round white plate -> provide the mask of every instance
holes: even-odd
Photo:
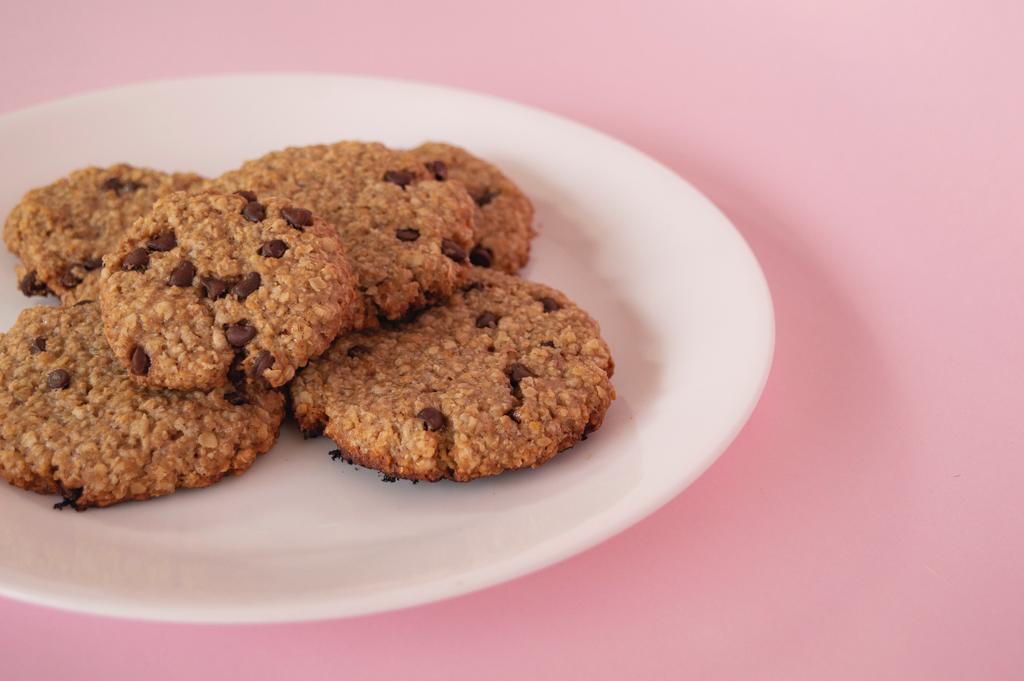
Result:
[[[194,79],[132,86],[70,98],[0,117],[0,215],[5,215],[24,192],[82,166],[119,162],[215,175],[274,148],[352,138],[409,147],[429,138],[457,143],[500,165],[535,201],[539,234],[525,276],[560,287],[599,320],[617,365],[614,380],[618,394],[601,431],[541,468],[463,484],[384,484],[376,474],[329,460],[330,440],[303,441],[287,423],[276,447],[245,474],[207,489],[82,513],[52,511],[55,499],[0,486],[0,593],[26,601],[101,614],[163,620],[239,622],[301,620],[355,615],[424,603],[486,587],[551,564],[594,545],[648,515],[691,483],[728,445],[747,419],[767,378],[773,350],[773,312],[765,279],[748,247],[726,218],[697,190],[656,162],[619,141],[557,116],[489,96],[410,82],[326,75],[252,75]],[[21,309],[40,302],[17,293],[12,256],[0,255],[0,328],[8,329]]]

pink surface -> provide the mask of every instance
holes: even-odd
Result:
[[[464,86],[550,109],[602,129],[650,153],[702,188],[736,223],[763,262],[777,305],[778,357],[761,405],[740,438],[704,477],[654,516],[609,542],[551,569],[481,593],[403,612],[343,621],[283,626],[195,627],[112,621],[0,601],[0,676],[6,679],[53,678],[166,679],[193,676],[233,678],[530,678],[1012,679],[1024,675],[1024,422],[1020,387],[1024,364],[1024,201],[1024,111],[1020,3],[777,0],[769,2],[604,3],[600,12],[567,3],[527,2],[494,13],[491,3],[330,3],[286,10],[283,4],[179,1],[177,10],[150,10],[146,3],[0,3],[0,112],[97,87],[164,77],[247,70],[313,70],[392,75]]]

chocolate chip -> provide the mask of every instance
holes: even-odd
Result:
[[[179,287],[187,287],[191,286],[196,273],[196,268],[190,261],[184,260],[177,265],[171,272],[168,282],[169,285]]]
[[[493,260],[493,251],[490,249],[479,245],[474,246],[469,255],[470,261],[473,265],[487,268],[491,267]]]
[[[53,390],[65,389],[69,386],[71,378],[69,373],[63,369],[57,369],[50,372],[47,376],[47,386]]]
[[[417,229],[411,228],[401,228],[396,231],[396,237],[401,241],[415,241],[420,237],[420,233]]]
[[[367,346],[361,345],[354,345],[349,347],[346,353],[348,357],[352,358],[356,358],[367,354],[371,351]]]
[[[234,192],[234,194],[246,199],[247,202],[257,201],[257,195],[255,192],[247,190],[239,190]]]
[[[301,231],[303,227],[309,226],[313,224],[313,215],[311,211],[304,208],[294,207],[289,206],[281,209],[281,216],[287,221],[289,225]]]
[[[258,272],[251,272],[243,277],[232,289],[232,293],[237,296],[239,300],[243,300],[259,288],[261,284],[261,278]]]
[[[121,188],[122,184],[121,180],[116,177],[111,177],[103,182],[99,187],[103,190],[108,190],[117,191]]]
[[[479,207],[483,207],[491,203],[498,194],[488,189],[483,192],[483,193],[473,197],[474,201]]]
[[[595,430],[591,423],[587,423],[582,433],[580,441],[587,440],[589,435]]]
[[[61,275],[59,282],[61,286],[67,289],[73,289],[81,283],[81,279],[74,274],[69,269]]]
[[[30,345],[30,352],[33,354],[37,354],[46,350],[47,340],[45,337],[40,336],[35,338]]]
[[[151,251],[165,252],[175,248],[177,244],[175,234],[172,232],[167,232],[152,238],[146,243],[146,247]]]
[[[84,488],[80,487],[71,489],[66,489],[58,482],[60,486],[62,498],[60,502],[54,504],[52,509],[61,510],[66,507],[71,507],[77,511],[85,510],[85,508],[79,508],[76,504],[78,500],[83,494]]]
[[[264,205],[254,200],[250,200],[245,205],[241,213],[244,218],[251,222],[259,222],[265,219],[266,215],[266,210]]]
[[[214,277],[200,277],[200,283],[205,291],[206,297],[211,300],[223,297],[227,292],[229,288],[229,283]]]
[[[426,407],[418,412],[416,416],[424,421],[424,426],[427,431],[437,431],[444,427],[445,423],[445,417],[438,409],[431,407]]]
[[[443,161],[438,160],[425,163],[425,166],[429,172],[433,175],[436,180],[443,181],[447,179],[448,173],[447,165]]]
[[[244,352],[236,352],[229,367],[227,374],[227,377],[230,382],[237,387],[244,381],[245,375],[244,371],[241,366],[245,358]]]
[[[256,333],[256,329],[244,321],[228,326],[225,331],[226,338],[230,345],[237,348],[243,347],[255,337]]]
[[[341,460],[350,465],[353,463],[351,456],[346,452],[339,448],[339,449],[330,450],[329,454],[330,458],[335,461]]]
[[[408,185],[414,180],[414,175],[412,172],[405,170],[400,170],[396,171],[392,170],[387,170],[383,177],[384,182],[389,182],[395,184],[404,189]]]
[[[102,267],[103,263],[102,258],[97,257],[84,260],[81,265],[84,269],[88,271],[92,271]]]
[[[130,363],[132,373],[136,375],[147,375],[150,367],[150,358],[142,346],[136,346],[131,354]]]
[[[238,406],[243,405],[248,403],[248,399],[245,393],[241,391],[232,391],[224,394],[223,398],[227,402],[232,405]]]
[[[117,189],[118,195],[122,196],[136,191],[146,185],[130,180],[122,183]]]
[[[140,247],[134,249],[127,254],[122,262],[122,269],[130,271],[144,271],[148,266],[150,258],[149,253],[145,248]]]
[[[526,378],[536,376],[529,368],[519,363],[514,363],[509,366],[508,373],[511,384],[514,388],[518,387],[521,381]]]
[[[475,324],[477,328],[483,328],[488,327],[492,328],[496,327],[499,317],[493,313],[488,311],[485,311],[477,317]]]
[[[444,255],[456,262],[464,262],[466,258],[466,252],[464,248],[456,242],[450,239],[446,238],[442,240],[441,250]]]
[[[274,356],[267,350],[262,350],[257,355],[252,365],[250,374],[253,376],[261,376],[264,372],[273,367],[275,360]]]
[[[543,306],[544,312],[552,312],[561,309],[561,305],[556,301],[552,298],[548,297],[544,297],[539,300]]]
[[[99,187],[104,190],[116,191],[118,195],[122,196],[134,192],[146,185],[131,180],[127,181],[123,181],[116,177],[112,177],[103,182]]]
[[[554,342],[549,340],[545,340],[540,343],[541,346],[554,348],[555,346]]]
[[[289,247],[287,245],[283,240],[277,239],[276,239],[263,243],[259,251],[259,254],[264,257],[281,258]]]
[[[325,425],[324,423],[314,423],[313,425],[307,428],[302,428],[300,429],[303,439],[313,439],[323,436]]]
[[[462,291],[467,293],[471,291],[484,289],[484,284],[479,281],[473,281],[463,287]]]
[[[504,415],[508,416],[511,420],[517,424],[521,423],[519,416],[516,414],[514,409],[509,411]]]
[[[26,275],[19,283],[19,288],[25,296],[44,296],[50,293],[50,291],[46,284],[37,279],[36,271],[29,271]]]

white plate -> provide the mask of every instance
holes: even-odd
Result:
[[[666,168],[622,143],[566,119],[503,100],[436,86],[376,79],[318,75],[255,75],[208,78],[138,85],[67,99],[0,117],[0,215],[5,215],[25,191],[84,165],[120,162],[215,175],[274,148],[349,138],[379,140],[402,147],[433,138],[458,143],[499,164],[534,199],[540,231],[526,276],[561,288],[599,319],[617,365],[614,381],[618,395],[600,432],[541,468],[468,484],[385,484],[373,473],[330,461],[328,439],[303,442],[287,424],[277,445],[244,475],[205,489],[83,513],[52,511],[54,499],[0,486],[0,593],[26,601],[108,615],[182,621],[284,621],[347,616],[424,603],[486,587],[535,570],[588,548],[648,515],[691,483],[729,444],[750,414],[768,374],[774,345],[771,298],[757,261],[728,220],[700,193]],[[22,308],[35,303],[16,292],[12,256],[0,255],[0,328],[8,328]]]

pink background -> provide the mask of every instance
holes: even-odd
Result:
[[[556,111],[618,136],[667,164],[711,195],[750,241],[765,268],[777,305],[778,342],[775,368],[760,406],[739,439],[705,477],[655,515],[609,542],[550,569],[484,592],[412,610],[345,621],[278,626],[198,627],[113,621],[0,601],[0,676],[11,679],[50,678],[170,679],[183,677],[493,679],[551,678],[1010,679],[1024,675],[1024,418],[1021,414],[1024,336],[1024,87],[1024,14],[1018,1],[809,0],[600,3],[518,2],[325,3],[286,10],[284,4],[180,0],[177,9],[151,10],[146,3],[0,3],[0,112],[84,90],[155,78],[252,70],[310,70],[391,75],[468,87]]]

